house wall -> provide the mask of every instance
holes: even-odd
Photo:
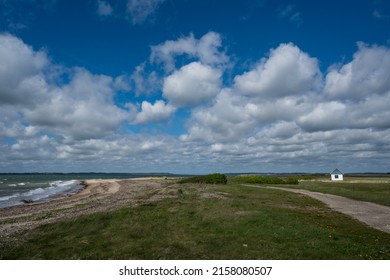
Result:
[[[331,180],[334,181],[339,181],[343,180],[343,175],[341,174],[331,174]],[[336,177],[337,175],[337,179]]]

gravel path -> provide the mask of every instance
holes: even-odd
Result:
[[[376,204],[375,203],[360,201],[355,200],[335,195],[315,192],[310,191],[301,189],[294,189],[278,187],[251,185],[244,185],[250,187],[269,188],[287,191],[306,195],[323,202],[329,206],[330,208],[334,210],[350,216],[368,225],[373,228],[389,233],[390,233],[390,207]]]

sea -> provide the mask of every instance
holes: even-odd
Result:
[[[16,174],[0,174],[0,208],[22,205],[29,202],[35,202],[48,200],[59,197],[72,195],[85,188],[81,181],[91,179],[123,179],[156,176],[176,176],[172,174],[158,173],[102,173],[22,173]]]

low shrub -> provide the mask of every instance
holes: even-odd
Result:
[[[225,175],[216,173],[217,174],[213,174],[198,176],[191,177],[182,179],[178,183],[182,184],[185,183],[195,183],[214,184],[225,184],[227,183],[227,179]]]
[[[229,181],[236,183],[260,184],[297,184],[299,183],[297,178],[293,177],[288,177],[282,178],[276,177],[260,176],[256,176],[252,175],[254,176],[237,176],[229,178]]]
[[[307,174],[302,174],[304,175],[299,175],[292,177],[295,178],[298,180],[313,180],[317,178],[316,176]]]

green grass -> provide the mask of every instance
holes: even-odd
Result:
[[[386,182],[382,182],[379,180],[367,180],[363,178],[353,178],[342,182],[320,181],[315,180],[311,181],[300,181],[299,185],[289,186],[285,186],[292,188],[304,189],[312,191],[332,194],[341,196],[357,200],[371,202],[387,206],[390,206],[390,183]]]
[[[76,219],[45,225],[31,232],[27,241],[18,247],[9,247],[0,252],[0,258],[5,259],[390,259],[390,235],[370,228],[345,215],[332,211],[320,202],[302,195],[275,190],[244,187],[234,184],[226,185],[181,185],[179,195],[175,198],[131,208],[124,208],[113,212],[93,214]],[[202,197],[199,192],[200,188],[210,194],[208,198]]]

